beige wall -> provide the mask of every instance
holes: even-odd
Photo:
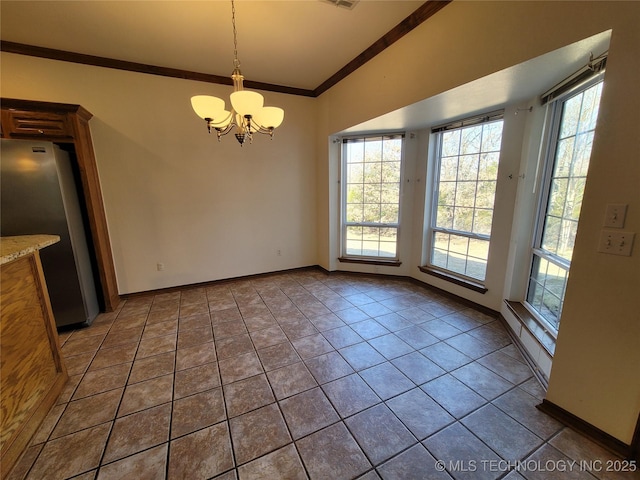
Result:
[[[605,88],[587,188],[555,359],[552,367],[548,399],[624,442],[630,443],[640,406],[640,240],[632,257],[617,257],[595,253],[606,203],[629,203],[629,212],[625,229],[640,234],[640,160],[638,119],[640,74],[639,70],[640,37],[637,21],[640,16],[640,2],[475,2],[455,1],[440,12],[320,97],[318,135],[320,139],[352,126],[609,29],[613,29]],[[321,160],[330,158],[328,144],[320,141],[318,173],[318,262],[327,268],[334,264],[335,249],[330,242],[336,234],[338,212],[332,207],[337,190],[335,164]],[[421,280],[433,283],[426,275]]]
[[[2,53],[1,92],[3,97],[81,104],[95,116],[90,123],[101,181],[119,288],[121,294],[280,270],[316,264],[315,199],[315,111],[313,99],[265,92],[265,103],[285,108],[285,120],[272,141],[266,136],[256,135],[253,145],[240,146],[231,133],[218,144],[215,135],[208,135],[204,121],[195,115],[190,105],[191,95],[206,93],[226,97],[232,90],[228,87],[59,62]],[[166,265],[160,273],[155,266],[160,262]]]

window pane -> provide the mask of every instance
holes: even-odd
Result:
[[[463,207],[473,207],[475,203],[476,189],[476,182],[458,182],[456,190],[455,205]]]
[[[359,204],[363,203],[364,195],[364,189],[363,185],[359,184],[349,184],[347,187],[347,203],[352,204]]]
[[[591,88],[584,92],[580,116],[579,132],[590,132],[595,130],[597,117],[599,109],[600,98],[602,89],[602,83],[596,86]]]
[[[388,204],[382,204],[381,209],[380,222],[390,224],[397,224],[399,221],[399,205],[390,203]]]
[[[380,228],[380,245],[379,256],[383,257],[396,258],[397,234],[397,228]]]
[[[386,224],[397,225],[399,221],[402,147],[402,136],[386,137],[377,136],[358,139],[350,139],[345,142],[343,150],[344,194],[343,202],[344,222],[343,255],[354,256],[396,258],[397,252],[397,227],[382,229],[376,225]],[[374,224],[372,226],[352,225],[356,223]]]
[[[449,249],[449,241],[450,235],[442,233],[436,232],[433,237],[433,252],[431,261],[432,265],[446,269],[447,265],[447,253]]]
[[[441,182],[440,185],[439,192],[438,205],[455,205],[455,200],[456,182]]]
[[[395,258],[396,254],[397,238],[397,228],[357,227],[361,231],[353,233],[354,239],[350,241],[350,233],[347,234],[347,252],[350,254],[371,257],[376,257]]]
[[[468,127],[462,129],[461,142],[461,153],[466,154],[474,153],[478,153],[480,149],[482,137],[483,126],[481,125],[479,126]]]
[[[361,255],[362,253],[363,227],[346,227],[346,250],[347,254],[354,255]]]
[[[560,129],[560,139],[576,135],[577,131],[580,113],[580,109],[583,95],[577,95],[565,102],[563,109],[562,123]]]
[[[397,203],[399,196],[399,183],[383,183],[381,186],[381,202],[384,204],[393,204],[397,205]]]
[[[348,170],[347,183],[363,183],[364,179],[364,171],[362,163],[353,163],[348,166]]]
[[[349,163],[360,163],[364,161],[364,140],[359,142],[350,142],[346,144],[347,155]]]
[[[573,177],[568,181],[567,195],[564,213],[564,217],[570,219],[577,221],[579,219],[582,203],[586,179],[585,177]]]
[[[380,191],[381,187],[379,183],[375,184],[364,184],[364,203],[374,203],[378,204],[380,201]]]
[[[465,155],[460,157],[458,169],[458,175],[457,180],[462,181],[467,180],[471,180],[475,181],[478,177],[479,155]]]
[[[363,205],[359,204],[348,204],[346,211],[346,221],[352,223],[359,223],[363,221]]]
[[[364,222],[369,223],[380,223],[380,204],[376,203],[377,204],[364,204]]]
[[[499,152],[502,140],[503,120],[490,122],[446,131],[439,133],[440,152],[436,183],[434,188],[437,192],[437,204],[434,208],[431,229],[444,228],[470,234],[447,236],[445,241],[442,236],[447,234],[434,232],[430,264],[458,274],[484,281],[489,242],[488,240],[470,238],[476,235],[490,236],[499,161]]]
[[[488,256],[489,242],[484,240],[472,239],[463,236],[437,232],[433,235],[433,248],[431,258],[431,265],[465,276],[476,279],[484,279],[486,272],[486,267]]]
[[[576,137],[576,146],[575,157],[572,166],[572,175],[577,176],[586,177],[591,153],[594,133],[589,131],[588,133],[582,134]]]
[[[385,137],[383,144],[383,153],[384,161],[389,162],[393,162],[398,165],[401,160],[402,148],[402,139],[398,137],[398,138]]]
[[[538,256],[535,256],[530,280],[527,301],[550,325],[552,328],[557,329],[559,322],[567,279],[568,272],[564,269]]]
[[[447,206],[439,206],[437,212],[438,223],[437,227],[449,229],[453,229],[453,216],[454,208]]]
[[[469,244],[469,256],[467,260],[466,275],[473,278],[484,278],[486,273],[486,269],[488,256],[489,242],[484,240],[474,239],[470,239]]]
[[[443,157],[441,161],[440,178],[440,182],[447,181],[455,181],[457,177],[458,165],[458,157],[457,156],[453,157]]]
[[[364,170],[364,182],[367,184],[376,184],[380,183],[381,179],[381,163],[365,163]]]
[[[472,232],[474,208],[455,207],[454,212],[454,225],[453,227],[455,230]]]
[[[480,209],[475,209],[474,216],[473,233],[484,235],[490,235],[491,231],[492,220],[493,212],[488,209],[484,210]]]
[[[502,121],[489,123],[484,125],[483,133],[482,146],[482,152],[499,152],[500,150],[502,139]]]
[[[574,150],[574,145],[575,137],[570,137],[559,141],[558,143],[556,165],[554,177],[560,178],[569,176],[571,172],[571,167]]]
[[[568,187],[568,178],[556,178],[552,180],[548,214],[561,217],[563,214],[567,199]]]
[[[460,151],[460,142],[461,130],[456,130],[442,133],[442,156],[445,157],[455,156],[459,155]]]
[[[469,239],[465,237],[451,235],[450,238],[449,249],[451,253],[455,253],[466,256],[468,251]]]
[[[476,195],[475,200],[475,206],[478,208],[485,208],[492,209],[494,204],[494,198],[496,183],[496,181],[482,181],[478,182]]]
[[[558,247],[560,239],[561,223],[561,218],[557,217],[548,216],[547,218],[546,227],[544,231],[542,244],[542,248],[552,253],[557,254],[558,252]]]
[[[381,178],[383,182],[390,183],[400,183],[400,162],[389,162],[387,161],[382,163],[381,170],[382,168],[382,174]]]
[[[480,155],[479,171],[478,180],[495,180],[497,177],[499,158],[499,152],[495,152],[491,153],[485,153]]]
[[[379,138],[369,138],[365,140],[364,161],[377,163],[381,161],[382,153],[382,140]]]
[[[559,134],[556,144],[552,146],[553,155],[546,161],[553,166],[546,183],[549,194],[546,209],[538,214],[544,216],[542,228],[535,247],[545,250],[544,258],[534,255],[527,297],[527,302],[554,330],[558,328],[568,273],[568,269],[558,266],[571,261],[580,213],[591,152],[602,86],[601,82],[582,90],[562,103],[559,120],[554,127]]]

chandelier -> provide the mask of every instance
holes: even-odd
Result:
[[[191,98],[191,104],[196,114],[206,121],[209,134],[213,129],[217,132],[218,141],[233,129],[236,129],[235,137],[242,146],[248,138],[251,144],[254,133],[267,134],[272,138],[274,130],[282,123],[284,116],[284,110],[278,107],[264,106],[264,98],[260,93],[244,89],[243,84],[244,78],[240,70],[240,65],[237,52],[237,34],[235,20],[235,7],[234,0],[231,0],[232,8],[232,19],[234,46],[234,69],[231,76],[233,83],[233,92],[230,96],[231,110],[225,110],[225,101],[221,98],[205,95],[196,95]]]

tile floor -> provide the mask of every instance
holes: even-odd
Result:
[[[91,327],[60,335],[71,380],[13,472],[11,479],[269,479],[523,479],[593,479],[640,478],[637,473],[605,472],[612,455],[534,408],[544,393],[499,321],[442,295],[403,280],[344,274],[328,275],[316,270],[305,270],[127,299],[116,312],[100,315]]]

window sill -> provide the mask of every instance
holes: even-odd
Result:
[[[521,302],[505,300],[505,303],[511,312],[515,315],[530,334],[534,336],[551,357],[554,356],[556,341],[555,337],[544,327],[541,324]]]
[[[470,280],[461,278],[427,266],[419,266],[420,271],[422,272],[436,277],[455,284],[482,294],[485,294],[488,290],[484,285]]]
[[[342,263],[346,263],[367,264],[385,266],[399,267],[402,263],[398,260],[387,260],[377,259],[363,258],[343,257],[339,257],[338,260]]]

